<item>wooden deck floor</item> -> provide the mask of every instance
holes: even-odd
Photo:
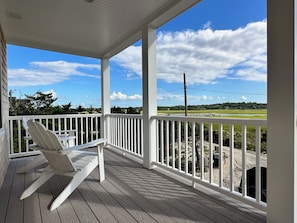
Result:
[[[123,222],[127,223],[138,222],[238,222],[242,223],[249,222],[266,222],[266,216],[261,211],[253,210],[244,206],[237,206],[236,203],[227,204],[213,196],[185,185],[154,170],[149,170],[142,168],[140,164],[106,149],[105,152],[105,162],[106,180],[101,184],[96,180],[98,176],[98,171],[94,171],[72,194],[61,206],[52,212],[48,210],[48,206],[52,199],[52,197],[57,195],[68,179],[60,177],[54,177],[30,197],[22,201],[18,200],[20,195],[26,186],[30,184],[40,173],[39,170],[31,171],[25,174],[17,174],[16,170],[27,162],[32,158],[22,158],[11,160],[7,174],[3,185],[0,191],[0,223],[18,223],[25,222],[32,223],[63,222],[67,223],[86,222]]]

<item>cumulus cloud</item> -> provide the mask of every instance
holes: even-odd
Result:
[[[141,100],[142,98],[142,96],[137,94],[133,95],[129,95],[131,96],[125,94],[121,92],[113,92],[110,96],[110,100],[117,101],[126,101]]]
[[[184,96],[179,94],[165,93],[161,93],[163,94],[157,94],[157,100],[161,101],[165,101],[169,100],[167,101],[171,100],[180,101],[182,102],[184,100]]]
[[[30,68],[28,69],[21,68],[17,69],[8,69],[8,80],[10,86],[35,86],[52,84],[57,83],[64,81],[68,79],[72,76],[81,76],[95,78],[99,78],[100,65],[96,64],[89,64],[75,63],[63,61],[48,61],[43,62],[39,61],[39,62],[35,61],[30,63]],[[91,70],[97,70],[98,75],[89,74],[88,71]]]
[[[267,49],[266,28],[267,22],[265,20],[257,22],[249,23],[245,27],[241,27],[235,30],[213,30],[210,28],[211,22],[205,24],[204,29],[195,31],[193,30],[188,30],[177,32],[158,32],[157,39],[157,78],[168,82],[183,82],[182,73],[186,72],[188,80],[192,80],[187,84],[208,84],[215,83],[221,78],[228,78],[262,82],[266,82],[266,57]],[[113,58],[114,61],[129,71],[130,76],[132,72],[141,77],[141,46],[131,46],[124,51]]]
[[[132,45],[123,51],[119,54],[112,58],[112,60],[116,62],[119,65],[127,70],[127,77],[129,80],[132,75],[135,79],[135,75],[141,77],[142,69],[142,63],[141,46],[136,46]]]
[[[162,102],[171,101],[176,101],[182,103],[184,102],[184,95],[182,94],[163,93],[158,93],[157,98],[158,101],[164,101]],[[210,100],[214,99],[210,96],[204,95],[187,95],[187,100],[189,104],[196,103],[198,101],[204,101]]]
[[[247,99],[247,97],[243,96],[240,98],[244,101],[248,100]]]
[[[231,69],[229,70],[230,74],[230,79],[239,79],[253,81],[265,82],[267,81],[267,77],[266,73],[267,71],[266,58],[266,54],[258,54],[260,55],[255,55],[250,58],[248,58],[240,63],[239,63]]]

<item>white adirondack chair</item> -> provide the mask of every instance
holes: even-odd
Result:
[[[27,172],[27,171],[40,166],[43,164],[47,163],[47,161],[43,154],[39,154],[41,155],[36,156],[32,161],[23,166],[18,169],[17,173],[23,173]],[[73,135],[73,131],[59,131],[61,132],[56,132],[58,135],[59,140],[61,141],[64,147],[70,147],[75,145],[75,141],[76,137]],[[22,124],[24,128],[26,131],[26,136],[24,137],[26,141],[32,140],[32,138],[28,133],[28,121],[30,120],[29,118],[24,116],[22,119]],[[37,149],[36,148],[35,142],[32,142],[34,143],[28,146],[33,150]]]
[[[54,175],[58,175],[67,176],[72,178],[68,185],[63,190],[55,199],[50,206],[51,211],[58,207],[62,204],[87,176],[98,166],[99,168],[99,181],[102,182],[105,178],[103,151],[103,146],[106,141],[105,139],[100,139],[78,146],[67,148],[65,149],[58,137],[53,131],[47,130],[41,123],[30,120],[28,122],[29,129],[28,130],[33,140],[37,145],[38,148],[43,154],[48,161],[49,165],[43,170],[41,176],[26,189],[22,194],[20,198],[21,200],[27,198],[32,194]],[[81,150],[89,147],[97,146],[97,153],[85,151]]]

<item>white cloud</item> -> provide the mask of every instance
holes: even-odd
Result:
[[[128,95],[121,92],[115,92],[114,90],[110,96],[110,100],[115,101],[137,101],[142,100],[142,96],[137,94],[133,95]],[[169,101],[176,101],[182,104],[183,102],[184,104],[184,95],[182,94],[162,93],[159,92],[157,95],[157,100],[160,101],[164,102]],[[213,97],[205,95],[187,95],[187,99],[189,104],[192,104],[197,102],[198,101],[202,101],[213,100]]]
[[[132,45],[123,51],[119,54],[112,58],[115,62],[124,68],[127,69],[128,77],[135,76],[134,74],[141,76],[142,70],[141,48],[141,46],[136,46]]]
[[[225,100],[227,98],[224,96],[219,96],[215,98],[218,100]]]
[[[206,29],[211,28],[211,22],[209,20],[208,22],[204,24],[203,29]]]
[[[53,97],[53,99],[59,98],[57,96],[57,93],[52,89],[51,89],[48,91],[42,93],[48,94],[51,93]]]
[[[247,99],[247,97],[243,96],[240,98],[244,101],[248,100]]]
[[[204,29],[195,31],[193,30],[188,30],[180,32],[158,32],[157,39],[157,77],[167,82],[183,82],[183,73],[187,73],[187,80],[190,80],[188,84],[206,84],[215,83],[221,78],[229,78],[253,81],[266,82],[266,56],[267,48],[266,29],[267,21],[262,21],[250,23],[243,27],[233,30],[213,30],[210,28],[211,22],[205,24]],[[131,46],[124,51],[113,58],[116,63],[129,70],[129,74],[134,73],[140,77],[142,72],[141,65],[141,46]]]
[[[178,101],[182,102],[184,100],[184,96],[179,94],[163,93],[159,94],[161,93],[157,94],[157,100],[161,101],[165,101],[170,100]]]
[[[207,100],[211,99],[211,98],[205,95],[202,95],[201,98],[201,100]]]
[[[180,94],[162,93],[158,93],[157,98],[160,101],[166,102],[167,101],[176,101],[182,104],[184,103],[184,95]],[[205,95],[187,95],[187,100],[188,104],[194,104],[198,102],[196,101],[202,101],[213,100],[213,97]]]
[[[266,58],[266,54],[261,54],[263,55],[256,55],[243,61],[236,66],[235,65],[232,69],[231,68],[229,73],[233,75],[229,77],[232,79],[239,79],[253,81],[266,82],[267,80],[266,69],[267,71]]]
[[[113,92],[110,96],[110,100],[119,101],[128,101],[141,100],[142,98],[142,96],[137,94],[128,96],[129,95],[124,94],[121,92]]]
[[[30,62],[30,68],[28,69],[21,68],[17,69],[8,69],[8,80],[10,86],[35,86],[52,84],[57,83],[64,81],[68,79],[72,76],[82,76],[94,78],[98,78],[101,76],[99,75],[100,65],[98,64],[90,64],[74,63],[63,61],[39,62]],[[97,70],[98,75],[88,74],[86,71],[89,70]]]

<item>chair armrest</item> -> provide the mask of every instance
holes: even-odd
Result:
[[[67,148],[66,148],[62,151],[68,152],[66,151],[79,150],[84,149],[97,146],[100,144],[104,144],[107,140],[108,139],[99,138],[101,139],[94,140],[90,142],[80,145]]]
[[[74,136],[76,131],[77,130],[62,130],[58,131],[54,131],[58,136],[63,135],[61,136],[66,135]]]
[[[27,140],[32,140],[32,137],[28,135],[29,136],[24,136],[24,139]]]
[[[62,135],[59,135],[58,138],[60,141],[66,141],[76,139],[76,137],[75,136],[71,136],[65,135],[66,136]]]
[[[27,147],[29,147],[29,150],[38,150],[41,148],[39,147],[38,146],[38,145],[34,143],[32,144],[31,144]]]

